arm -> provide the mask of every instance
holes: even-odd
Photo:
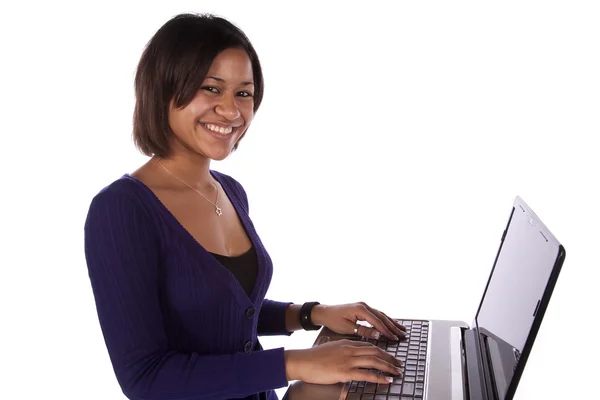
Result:
[[[289,329],[288,321],[290,309],[297,307],[291,303],[286,303],[265,299],[262,305],[258,319],[257,332],[259,336],[282,335],[290,335],[294,331]]]
[[[259,317],[257,330],[259,336],[280,335],[290,335],[295,331],[303,329],[300,324],[299,316],[301,305],[290,303],[284,303],[271,300],[265,299],[263,303]]]
[[[139,202],[132,196],[104,191],[93,200],[85,225],[85,253],[100,324],[117,379],[125,395],[130,399],[159,400],[230,398],[242,397],[287,385],[284,352],[282,348],[255,352],[217,355],[203,355],[192,352],[182,352],[170,348],[164,329],[158,294],[159,241],[153,223]]]

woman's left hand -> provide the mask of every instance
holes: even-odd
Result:
[[[382,334],[390,340],[397,341],[407,336],[406,328],[402,325],[382,312],[372,308],[362,301],[357,303],[331,306],[323,305],[317,305],[312,309],[311,318],[314,324],[318,325],[322,325],[339,334],[355,334],[354,329],[358,327],[357,335],[360,336],[374,339],[378,339]],[[372,328],[356,324],[359,321],[365,321],[371,324]]]

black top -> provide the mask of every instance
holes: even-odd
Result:
[[[239,256],[232,257],[211,253],[223,266],[231,272],[238,281],[249,297],[256,282],[258,271],[258,261],[254,247],[251,247],[251,249],[245,253]]]

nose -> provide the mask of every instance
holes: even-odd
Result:
[[[220,115],[229,120],[235,120],[240,116],[240,112],[237,104],[235,98],[235,96],[226,94],[221,97],[221,101],[216,105],[215,111]]]

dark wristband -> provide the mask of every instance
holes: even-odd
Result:
[[[317,330],[321,329],[322,326],[314,325],[311,318],[311,314],[313,307],[320,304],[319,302],[308,302],[303,304],[300,310],[300,323],[303,329],[307,331]]]

